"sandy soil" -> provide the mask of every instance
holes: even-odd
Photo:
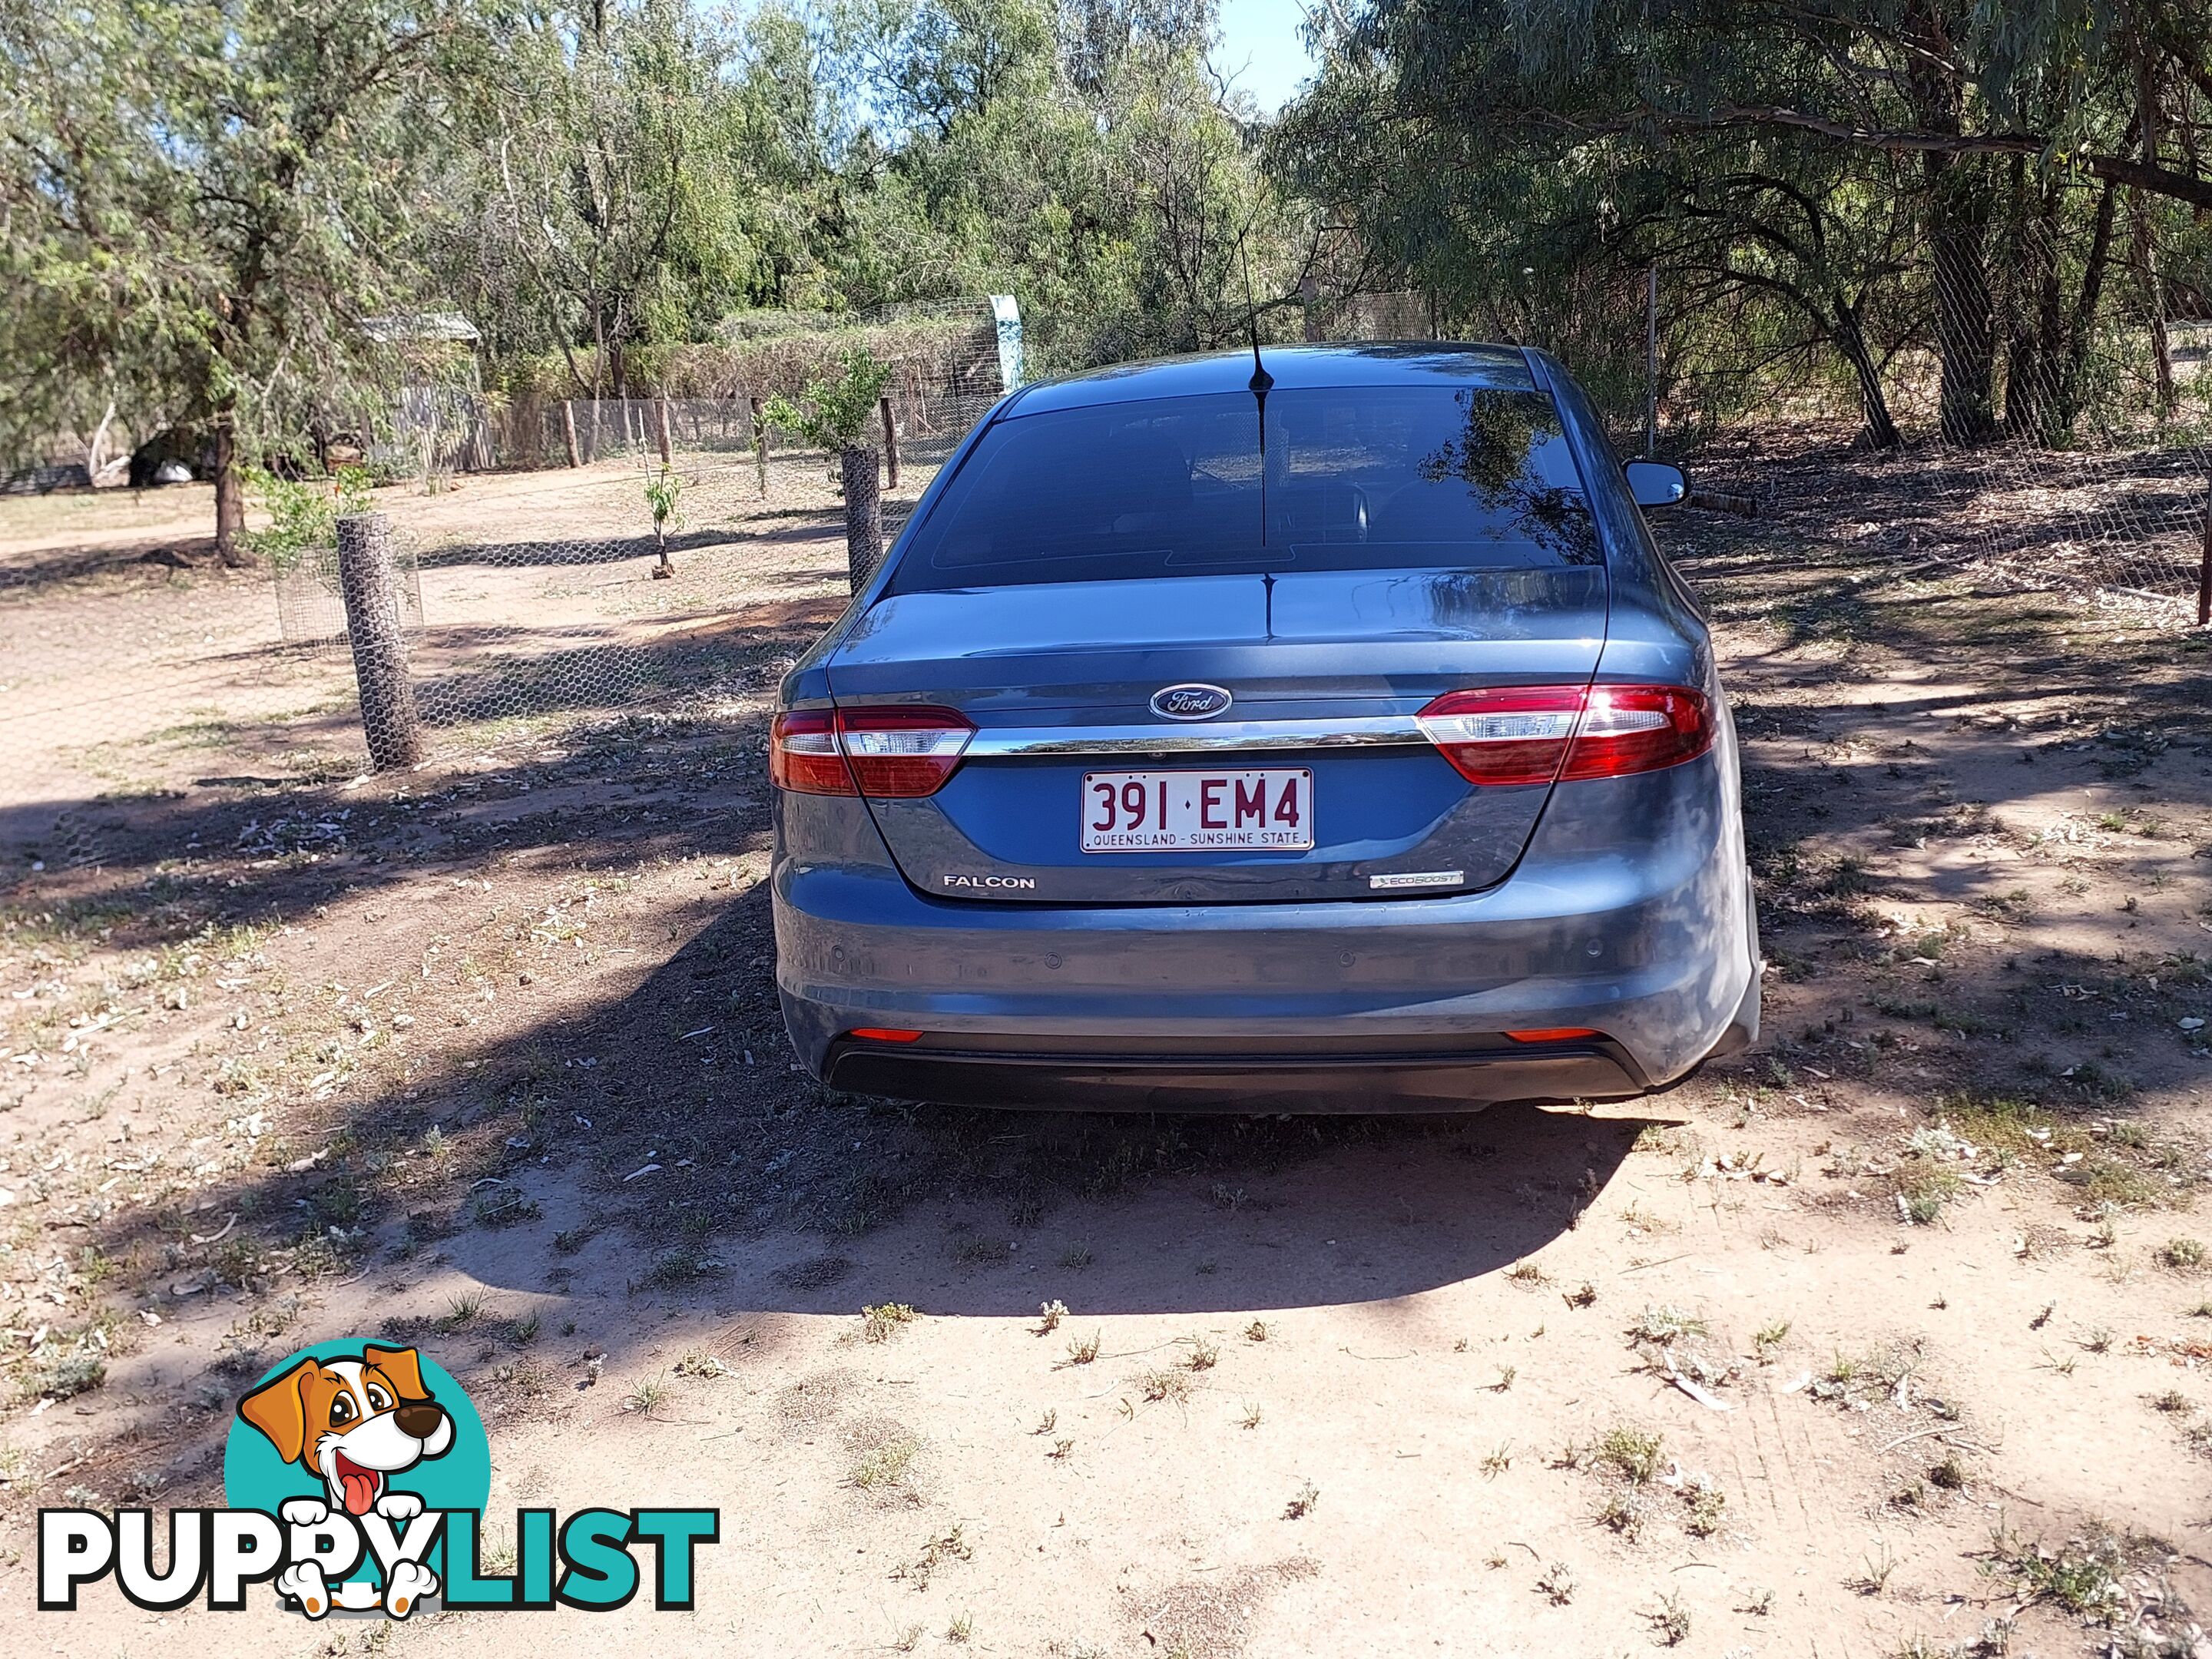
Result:
[[[1206,1121],[947,1113],[819,1094],[791,1075],[769,984],[761,677],[715,683],[649,715],[548,710],[401,778],[284,777],[212,748],[182,792],[63,804],[99,823],[100,860],[26,872],[27,835],[0,895],[0,1280],[9,1405],[0,1431],[0,1617],[30,1620],[33,1512],[41,1503],[210,1502],[240,1381],[308,1340],[378,1332],[412,1338],[461,1377],[491,1425],[495,1519],[521,1504],[699,1502],[723,1510],[693,1614],[562,1615],[560,1631],[622,1652],[1316,1655],[2191,1653],[2212,1604],[2212,1224],[2205,1214],[2212,777],[2205,638],[1917,560],[1906,543],[1936,511],[1899,473],[1825,453],[1765,462],[1759,519],[1682,514],[1662,532],[1713,610],[1741,724],[1770,981],[1760,1050],[1632,1105],[1410,1120]],[[538,1635],[483,1613],[313,1629],[277,1613],[139,1615],[103,1590],[29,1628],[56,1652],[502,1652]],[[11,625],[58,628],[97,576],[69,579]],[[764,663],[806,619],[762,634]]]
[[[683,489],[668,536],[674,580],[653,580],[658,553],[635,459],[544,473],[463,477],[434,496],[404,487],[377,490],[373,505],[392,519],[421,606],[412,647],[416,695],[434,750],[456,754],[589,712],[665,701],[718,678],[750,679],[836,613],[847,590],[842,538],[824,532],[832,501],[820,461],[797,453],[771,462],[763,491],[751,465],[720,453],[678,456]],[[352,776],[366,762],[334,569],[292,582],[296,625],[286,637],[273,569],[226,570],[213,561],[210,489],[186,484],[156,491],[0,500],[0,760],[9,777],[0,799],[0,841],[52,842],[68,862],[105,856],[104,805],[191,791],[208,775],[275,774],[276,782]],[[933,472],[920,458],[884,501],[894,524]]]

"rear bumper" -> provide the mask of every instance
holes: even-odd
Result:
[[[1507,1100],[1622,1097],[1670,1085],[1757,1028],[1756,947],[1733,794],[1706,762],[1645,777],[1580,784],[1571,813],[1553,805],[1511,878],[1481,893],[1373,902],[1087,907],[945,901],[916,892],[880,853],[867,856],[865,818],[837,830],[829,802],[805,797],[817,820],[781,841],[771,875],[780,994],[793,1043],[806,1069],[837,1087],[922,1100],[1255,1110],[1452,1109]],[[1579,1051],[1510,1044],[1509,1030],[1590,1028],[1605,1040]],[[926,1032],[918,1045],[861,1044],[847,1037],[857,1027]],[[792,857],[793,844],[836,848],[830,862]]]
[[[945,1036],[898,1046],[839,1037],[828,1048],[823,1073],[830,1086],[858,1092],[962,1105],[1170,1112],[1304,1113],[1455,1112],[1509,1101],[1603,1100],[1632,1097],[1649,1090],[1632,1057],[1611,1042],[1560,1043],[1534,1050],[1507,1041],[1436,1050],[1255,1052],[1248,1043],[1146,1045],[1150,1052],[1103,1052],[1087,1045],[1034,1040],[1025,1045]]]

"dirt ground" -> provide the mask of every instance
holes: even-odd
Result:
[[[763,674],[711,686],[646,715],[569,708],[484,730],[398,777],[197,753],[142,790],[0,818],[0,1620],[56,1653],[510,1653],[524,1635],[494,1613],[313,1627],[279,1613],[139,1614],[102,1585],[74,1616],[32,1613],[34,1512],[40,1504],[219,1502],[222,1439],[244,1385],[307,1341],[371,1334],[414,1340],[464,1382],[491,1431],[494,1523],[520,1504],[717,1504],[694,1613],[562,1614],[562,1632],[614,1652],[1604,1655],[2212,1655],[2212,1145],[2205,1020],[2212,1018],[2212,638],[1923,556],[1953,508],[1903,466],[1783,444],[1708,462],[1715,486],[1759,494],[1759,518],[1682,513],[1660,532],[1713,611],[1739,723],[1769,978],[1759,1049],[1638,1103],[1427,1119],[1195,1120],[946,1112],[822,1094],[792,1073],[769,977]],[[55,577],[16,627],[60,627],[98,574]],[[98,859],[72,862],[38,839],[66,811],[98,824]],[[769,665],[813,623],[795,613],[745,641]],[[841,550],[820,519],[794,547],[833,569]]]
[[[289,583],[295,626],[283,629],[274,569],[226,570],[213,558],[211,489],[187,484],[159,490],[0,500],[0,841],[42,844],[68,863],[104,859],[108,805],[191,794],[211,775],[283,784],[348,778],[363,769],[365,752],[334,570]],[[820,461],[797,453],[774,460],[763,477],[724,454],[678,454],[682,492],[668,538],[673,580],[652,580],[658,556],[637,460],[617,459],[575,471],[464,477],[434,495],[407,487],[378,489],[372,505],[392,520],[421,604],[410,661],[416,696],[436,751],[477,752],[596,711],[679,697],[715,683],[752,684],[839,611],[847,591],[845,550],[822,532],[828,496]],[[908,464],[884,511],[896,522],[933,472],[927,459]]]

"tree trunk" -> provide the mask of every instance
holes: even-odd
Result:
[[[223,564],[235,568],[258,564],[258,559],[246,543],[242,487],[238,464],[234,406],[218,409],[213,419],[216,551]]]
[[[1986,237],[1990,205],[1983,161],[1932,150],[1922,154],[1926,221],[1935,287],[1936,343],[1940,359],[1939,413],[1942,438],[1954,444],[1974,444],[1988,437],[1995,426],[1992,402],[1996,337],[1986,265]],[[1925,131],[1952,135],[1962,131],[1966,89],[1952,61],[1949,21],[1941,0],[1906,0],[1899,18],[1906,43],[1917,49],[1905,76],[1905,90],[1916,122]]]
[[[2101,191],[2090,246],[2057,378],[2057,392],[2047,442],[2054,447],[2069,441],[2082,405],[2087,359],[2109,258],[2117,206],[2117,185],[2107,180]]]
[[[2002,428],[2006,437],[2033,437],[2041,433],[2052,393],[2051,365],[2045,356],[2045,345],[2056,333],[2051,320],[2057,308],[2056,198],[2048,187],[2034,192],[2034,214],[2028,213],[2028,195],[2021,185],[2025,158],[2015,158],[2014,203],[2007,284],[2004,407]]]
[[[1900,437],[1887,406],[1880,372],[1865,342],[1861,315],[1865,296],[1847,304],[1839,294],[1835,299],[1834,343],[1856,375],[1869,444],[1878,451],[1898,447]]]
[[[850,446],[840,451],[841,477],[843,490],[851,590],[856,592],[867,582],[882,560],[883,550],[878,453],[872,447]]]
[[[2062,302],[2059,216],[2060,196],[2056,183],[2046,183],[2043,192],[2040,228],[2043,241],[2038,273],[2039,283],[2037,302],[2035,362],[2039,379],[2033,436],[2046,447],[2053,447],[2062,437],[2056,430],[2066,347],[2065,321]],[[2008,390],[2008,411],[2012,393]]]
[[[1994,431],[1993,392],[1996,334],[1985,258],[1988,209],[1973,167],[1954,157],[1929,155],[1931,260],[1936,287],[1936,323],[1940,360],[1939,422],[1945,441],[1968,446],[1984,441]]]
[[[2158,264],[2151,226],[2141,191],[2131,192],[2130,212],[2133,258],[2151,342],[2156,394],[2156,411],[2161,421],[2172,412],[2177,401],[2169,334],[2166,321],[2166,295]]]
[[[2166,319],[2167,295],[2159,269],[2144,192],[2138,188],[2130,192],[2134,255],[2153,349],[2158,419],[2162,425],[2174,410],[2177,399]],[[2136,125],[2140,128],[2141,155],[2147,167],[2158,167],[2163,113],[2157,82],[2149,57],[2138,45],[2135,55],[2137,82]]]
[[[92,439],[87,447],[85,465],[88,486],[96,489],[102,486],[102,474],[108,470],[109,459],[107,450],[108,434],[116,413],[116,403],[111,398]]]

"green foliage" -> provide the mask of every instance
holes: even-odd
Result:
[[[209,434],[217,453],[218,538],[228,553],[240,541],[234,465],[267,439],[292,437],[329,410],[333,390],[361,376],[371,348],[355,319],[410,302],[410,229],[427,170],[451,145],[459,112],[452,94],[477,37],[471,0],[90,0],[60,7],[6,0],[0,15],[0,350],[12,387],[2,441],[16,449],[114,398],[140,437],[172,421]]]
[[[297,480],[282,477],[258,465],[243,469],[246,487],[256,503],[270,515],[270,523],[264,529],[249,532],[247,539],[252,551],[282,571],[295,565],[303,551],[334,546],[337,517],[368,511],[372,475],[365,466],[343,466],[327,480]]]
[[[678,525],[678,507],[684,487],[684,479],[665,465],[657,474],[648,477],[644,487],[644,495],[653,518],[656,536],[663,536],[667,529]]]
[[[765,414],[772,424],[800,434],[808,443],[833,453],[852,447],[866,447],[866,436],[877,415],[878,403],[892,372],[890,366],[877,360],[864,347],[854,346],[842,354],[839,374],[810,380],[798,403],[779,395],[768,399]]]
[[[761,298],[763,249],[775,206],[746,165],[763,128],[748,103],[754,89],[740,43],[720,21],[681,0],[607,0],[572,14],[564,7],[521,14],[497,46],[498,95],[483,106],[483,131],[463,159],[450,212],[435,231],[435,258],[496,349],[553,349],[563,356],[573,395],[626,395],[639,383],[637,358],[658,343],[697,337],[726,311]]]
[[[474,351],[498,394],[522,399],[658,391],[697,396],[760,395],[839,379],[853,321],[889,304],[1014,292],[1023,301],[1030,362],[1040,372],[1243,340],[1255,302],[1270,338],[1299,334],[1301,276],[1331,292],[1360,275],[1347,243],[1268,176],[1255,111],[1218,93],[1204,64],[1212,0],[768,0],[738,15],[690,0],[611,0],[495,9],[485,0],[90,1],[61,9],[0,0],[0,349],[15,394],[0,404],[0,447],[28,455],[71,428],[88,431],[112,398],[132,442],[173,422],[216,441],[222,464],[305,459],[332,435],[378,430],[397,386],[474,367],[466,346],[431,364],[404,323],[424,312],[459,312],[481,336]],[[860,341],[924,390],[975,340],[975,313],[953,322],[871,325]]]
[[[1340,204],[1364,243],[1431,294],[1458,331],[1552,346],[1615,415],[1642,414],[1644,273],[1660,269],[1660,393],[1691,420],[1717,421],[1802,389],[1856,403],[1875,443],[1894,441],[1887,404],[1917,356],[1940,373],[1936,409],[1945,432],[1960,441],[2003,434],[2064,443],[2086,413],[2109,421],[2130,403],[2170,413],[2177,394],[2123,385],[2103,365],[2142,362],[2145,342],[2108,337],[2129,286],[2112,222],[2115,180],[2142,185],[2128,210],[2179,292],[2202,281],[2211,242],[2182,209],[2212,205],[2212,186],[2178,133],[2205,119],[2212,82],[2191,0],[2147,0],[2122,32],[2083,0],[1990,6],[1944,0],[1904,8],[1868,0],[1808,8],[1770,0],[1653,8],[1637,0],[1534,9],[1514,0],[1400,0],[1333,23],[1320,82],[1268,136],[1283,179],[1311,198]]]
[[[1624,422],[1643,412],[1644,273],[1659,268],[1658,378],[1671,426],[1710,425],[1778,404],[1858,409],[1876,443],[1917,419],[1923,385],[1951,435],[2065,443],[2130,410],[2182,422],[2212,384],[2149,368],[2148,318],[2192,315],[2212,279],[2212,194],[2191,138],[2212,123],[2200,0],[2141,0],[2120,29],[2094,0],[1822,3],[1377,0],[1316,12],[1319,80],[1273,121],[1219,86],[1206,64],[1213,0],[772,0],[729,11],[695,0],[82,0],[65,8],[0,1],[0,460],[27,457],[115,408],[133,442],[171,424],[214,442],[222,470],[319,454],[332,437],[377,430],[398,386],[476,373],[514,400],[655,392],[709,398],[782,393],[776,418],[834,449],[866,434],[886,365],[915,392],[942,390],[975,346],[980,318],[884,320],[903,302],[1017,295],[1035,372],[1301,335],[1359,296],[1413,289],[1447,332],[1550,346]],[[1438,466],[1480,491],[1526,440],[1480,406]],[[428,346],[404,325],[427,311],[462,313],[481,340]],[[265,477],[256,486],[281,524],[252,541],[275,559],[306,544]]]

